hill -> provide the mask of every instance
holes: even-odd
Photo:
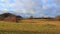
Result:
[[[3,21],[15,22],[19,22],[17,21],[19,20],[23,17],[19,16],[17,16],[13,14],[9,13],[3,13],[5,14],[0,14],[0,20]]]

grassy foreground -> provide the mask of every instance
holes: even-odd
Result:
[[[41,21],[38,23],[18,23],[8,22],[0,21],[0,34],[60,34],[60,21]]]

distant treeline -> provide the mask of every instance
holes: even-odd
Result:
[[[51,19],[56,21],[60,21],[60,16],[57,16],[53,18],[51,17],[41,17],[35,18],[32,16],[30,16],[29,19],[47,19],[51,20]]]
[[[14,22],[18,22],[22,19],[24,19],[22,16],[18,16],[10,13],[3,13],[5,14],[0,14],[0,21],[7,21]],[[55,18],[49,17],[43,17],[35,18],[32,16],[31,16],[27,19],[46,19],[51,20],[60,21],[60,16],[56,16]]]

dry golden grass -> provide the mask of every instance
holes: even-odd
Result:
[[[45,20],[41,19],[24,19],[20,21],[20,23],[7,22],[1,21],[0,22],[0,30],[4,30],[13,31],[28,31],[35,32],[39,32],[39,34],[41,33],[45,34],[50,34],[51,33],[54,34],[52,33],[58,34],[56,33],[60,34],[60,21],[51,21],[47,20],[43,19]],[[49,33],[48,33],[48,32],[49,32]]]

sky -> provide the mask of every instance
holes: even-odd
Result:
[[[60,0],[0,0],[0,14],[8,12],[11,13],[25,17],[31,17],[29,16],[38,17],[54,17],[60,15]]]

